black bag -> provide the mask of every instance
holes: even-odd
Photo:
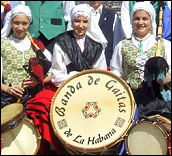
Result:
[[[45,75],[47,72],[48,72],[51,66],[51,62],[48,60],[47,59],[41,50],[38,50],[36,53],[38,60],[39,63],[42,67]]]

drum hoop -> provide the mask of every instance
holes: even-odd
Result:
[[[170,132],[171,128],[171,121],[167,118],[158,114],[155,115],[149,116],[149,118],[154,119],[155,119],[159,120],[161,124],[157,123],[158,125],[162,127],[162,128],[167,134],[168,136],[169,134],[169,132],[167,131],[169,130]],[[165,127],[167,126],[162,124],[167,124],[170,128],[170,129],[167,127]],[[165,130],[167,129],[168,129],[168,130]]]
[[[130,88],[128,84],[121,78],[109,71],[107,71],[99,69],[91,69],[89,70],[85,70],[74,75],[68,79],[58,88],[51,101],[50,112],[50,121],[54,132],[56,137],[66,146],[67,145],[68,147],[76,150],[80,152],[88,152],[86,151],[93,152],[98,152],[104,150],[102,149],[106,150],[111,147],[118,143],[120,141],[125,139],[122,138],[126,135],[126,134],[128,130],[131,126],[134,119],[135,112],[136,108],[136,104],[134,98],[134,97]],[[115,140],[114,142],[107,144],[106,148],[105,146],[98,147],[93,149],[94,148],[84,148],[78,147],[66,142],[58,133],[55,127],[53,120],[53,111],[54,101],[56,97],[64,86],[70,81],[75,78],[89,73],[104,73],[104,74],[112,76],[116,78],[125,85],[126,88],[132,104],[133,110],[130,115],[130,119],[128,128],[124,131],[123,135],[117,138],[119,141]],[[69,146],[70,144],[70,147]]]
[[[132,125],[128,131],[126,136],[124,137],[124,141],[126,150],[126,154],[128,155],[132,155],[130,152],[128,145],[128,137],[133,128],[138,125],[142,123],[147,123],[155,126],[159,128],[161,131],[164,137],[166,143],[168,146],[168,141],[167,137],[168,137],[166,132],[165,132],[163,128],[156,123],[154,121],[154,123],[150,121],[142,120],[140,121],[136,121],[136,123]],[[167,150],[167,152],[166,155],[168,152]]]
[[[1,125],[1,133],[3,133],[9,131],[9,130],[14,128],[18,126],[23,120],[25,118],[26,114],[24,111],[24,108],[20,113],[16,114],[16,116],[5,122]],[[12,123],[12,126],[8,125],[11,123]],[[10,106],[9,104],[8,106]]]
[[[36,155],[39,151],[41,143],[41,136],[39,131],[37,127],[34,125],[33,120],[30,119],[26,117],[24,119],[30,124],[32,125],[36,132],[37,136],[37,144],[38,142],[36,150],[34,153]]]

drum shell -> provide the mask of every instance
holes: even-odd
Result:
[[[8,131],[1,134],[2,138],[2,145],[1,154],[4,155],[34,155],[38,153],[40,147],[41,141],[41,137],[38,129],[34,127],[33,121],[27,118],[24,118],[23,121],[14,128],[9,130]]]

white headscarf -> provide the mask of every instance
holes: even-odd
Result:
[[[1,31],[1,39],[2,39],[9,36],[11,29],[12,25],[11,24],[12,19],[17,15],[23,15],[27,16],[31,24],[32,20],[32,18],[31,11],[29,7],[22,4],[21,4],[19,5],[18,5],[15,7],[9,12],[8,13],[6,17],[6,22],[4,26]]]
[[[72,21],[79,16],[81,16],[81,15],[87,18],[90,24],[91,20],[91,16],[90,7],[89,9],[87,4],[82,4],[80,5],[76,5],[76,6],[72,8],[70,16],[71,16],[71,21]]]
[[[69,29],[67,30],[71,30],[72,28],[72,23],[73,19],[74,19],[79,16],[81,15],[87,18],[89,22],[90,25],[88,29],[87,30],[86,35],[88,36],[95,41],[102,44],[103,48],[104,49],[105,49],[107,45],[107,41],[102,32],[97,22],[93,20],[92,21],[91,15],[92,17],[91,12],[91,7],[87,4],[81,4],[74,6],[71,11],[71,21],[69,23],[68,27]]]
[[[133,25],[133,16],[136,11],[140,10],[144,10],[145,11],[150,15],[152,23],[152,27],[153,31],[152,29],[154,35],[156,36],[156,26],[157,28],[156,23],[156,15],[154,7],[149,2],[143,1],[145,2],[139,2],[135,3],[135,5],[133,7],[131,14],[131,22]]]

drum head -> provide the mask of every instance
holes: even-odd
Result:
[[[25,115],[23,107],[23,105],[19,103],[15,103],[7,105],[1,109],[1,133],[10,129],[17,126],[20,122],[24,119]]]
[[[15,128],[3,133],[2,136],[2,149],[1,154],[4,155],[30,155],[37,154],[38,151],[40,147],[40,141],[41,137],[38,130],[34,127],[34,125],[30,119],[24,118],[24,120]]]
[[[137,124],[133,125],[128,132],[128,134],[125,138],[126,153],[130,155],[166,155],[168,152],[167,141],[167,136],[165,132],[159,126],[148,121],[139,121],[141,122],[137,122]]]
[[[120,78],[108,71],[98,70],[88,70],[77,74],[65,82],[56,92],[52,101],[50,112],[50,117],[52,126],[56,135],[62,142],[66,146],[72,149],[83,152],[93,152],[102,151],[113,145],[123,138],[129,127],[130,127],[134,117],[135,108],[136,108],[134,99],[130,89],[123,79]]]

